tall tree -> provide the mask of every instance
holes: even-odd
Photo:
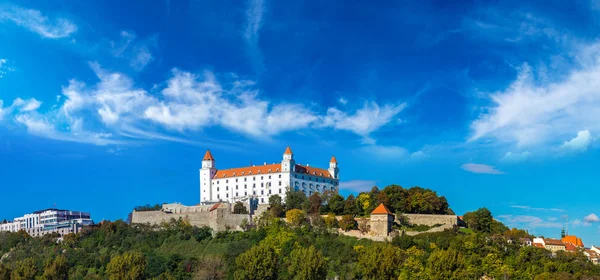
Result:
[[[277,274],[278,256],[273,248],[262,243],[257,246],[252,247],[246,252],[240,255],[236,259],[236,265],[237,267],[234,275],[236,280],[245,280],[264,279],[266,280],[277,279]]]
[[[144,256],[140,252],[134,251],[130,251],[125,253],[122,255],[118,255],[112,258],[108,264],[106,270],[110,280],[132,280],[143,279],[144,272],[146,264]]]
[[[236,214],[248,214],[248,210],[241,201],[237,201],[239,202],[236,202],[233,209],[233,213]]]
[[[355,195],[350,194],[346,199],[345,203],[344,208],[343,214],[353,215],[354,216],[359,214],[360,213],[360,209],[358,205],[358,203],[354,196]]]
[[[319,193],[314,192],[308,199],[308,207],[307,207],[309,215],[310,214],[319,214],[320,212],[321,205],[322,201],[320,196]]]
[[[328,203],[329,211],[330,211],[337,215],[340,215],[344,213],[344,205],[345,207],[343,195],[342,196],[338,194],[334,194],[329,200],[329,205]]]
[[[307,198],[303,192],[299,191],[291,191],[291,190],[286,193],[285,206],[286,211],[288,211],[292,209],[302,209],[302,206],[307,202]]]
[[[302,247],[294,249],[290,254],[289,258],[288,271],[292,279],[305,280],[311,280],[326,279],[327,273],[327,262],[321,251],[317,250],[313,245],[308,248],[302,248]]]
[[[468,227],[474,230],[488,233],[492,231],[492,226],[493,218],[491,212],[486,208],[479,208],[478,210],[471,212],[465,213],[463,216],[463,220],[467,223]]]

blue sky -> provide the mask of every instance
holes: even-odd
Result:
[[[459,214],[486,206],[506,225],[529,229],[534,234],[559,237],[562,220],[568,216],[570,233],[581,236],[586,244],[600,244],[599,155],[597,137],[600,133],[600,1],[551,1],[523,3],[519,1],[404,2],[342,1],[256,1],[212,1],[36,1],[0,2],[0,161],[2,217],[9,218],[50,206],[89,211],[95,220],[124,218],[135,205],[178,201],[189,205],[199,202],[198,172],[205,149],[211,149],[220,168],[279,161],[286,145],[291,146],[299,163],[326,167],[331,154],[337,156],[341,171],[341,192],[345,195],[391,184],[428,187],[447,197],[453,209]]]

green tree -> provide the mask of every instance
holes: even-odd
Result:
[[[359,214],[360,213],[360,209],[358,205],[358,203],[354,196],[355,195],[350,194],[346,199],[344,206],[344,209],[343,214],[348,214],[354,216]]]
[[[370,195],[366,193],[360,193],[357,199],[360,207],[361,213],[365,214],[366,215],[370,213],[369,209],[373,208],[373,202]]]
[[[132,280],[143,279],[144,272],[146,264],[144,256],[140,252],[134,251],[128,251],[121,255],[114,256],[107,265],[106,270],[107,274],[111,280]]]
[[[358,255],[357,270],[360,275],[362,275],[362,279],[372,279],[376,280],[381,279],[397,279],[400,272],[400,268],[399,264],[402,264],[404,258],[401,250],[388,243],[381,244],[381,242],[365,248],[359,249]]]
[[[309,280],[326,279],[327,273],[327,263],[325,258],[322,253],[313,246],[308,247],[310,248],[297,248],[291,251],[289,259],[288,271],[292,279]]]
[[[299,191],[291,191],[291,190],[286,193],[285,206],[286,211],[288,211],[292,209],[302,209],[302,206],[307,202],[307,198],[303,192]]]
[[[14,268],[13,269],[11,275],[11,279],[16,280],[29,280],[34,279],[34,278],[37,273],[37,267],[34,258],[30,257],[21,261],[17,261]]]
[[[340,221],[339,222],[339,226],[342,230],[347,231],[355,229],[357,229],[358,225],[356,220],[350,215],[344,215]]]
[[[460,271],[464,268],[465,264],[465,259],[463,255],[457,251],[453,249],[443,250],[435,249],[430,255],[427,261],[426,270],[429,279],[461,279],[456,277],[455,273]]]
[[[248,214],[248,210],[241,201],[237,201],[239,202],[236,202],[233,209],[233,213],[236,214]]]
[[[337,228],[338,226],[338,222],[336,216],[332,213],[330,213],[324,218],[325,226],[329,229]]]
[[[338,194],[333,194],[330,199],[328,203],[329,211],[333,212],[334,214],[339,215],[343,214],[344,210],[344,197]]]
[[[0,280],[10,280],[11,275],[11,271],[8,267],[1,263],[0,264]]]
[[[303,225],[306,221],[306,215],[303,210],[297,209],[293,209],[286,212],[286,216],[287,222],[294,226],[299,226]]]
[[[269,210],[270,214],[274,217],[283,217],[285,210],[282,203],[282,198],[278,195],[277,194],[270,197],[269,198]]]
[[[319,214],[322,202],[321,198],[319,194],[320,193],[314,192],[308,199],[308,207],[307,207],[309,215],[310,214]]]
[[[264,244],[260,244],[251,248],[246,252],[240,255],[236,259],[236,270],[234,275],[236,280],[246,280],[263,279],[267,280],[272,279],[277,279],[277,270],[278,258],[275,250],[271,247]]]
[[[62,255],[58,255],[54,260],[49,260],[46,265],[44,271],[43,275],[44,279],[52,280],[56,280],[67,279],[69,270],[69,265],[68,265],[66,257]]]
[[[473,212],[468,212],[463,215],[463,220],[467,223],[468,227],[474,230],[488,233],[492,231],[492,226],[493,218],[491,212],[486,208],[480,208]]]

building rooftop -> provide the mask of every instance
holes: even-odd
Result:
[[[567,243],[572,243],[572,244],[578,247],[584,247],[584,245],[581,239],[576,236],[566,236],[562,238],[562,242]]]
[[[544,241],[546,245],[559,246],[565,246],[565,245],[561,240],[553,239],[544,239]]]
[[[393,214],[382,202],[379,206],[374,209],[371,213],[371,215],[376,214],[386,214],[393,215]]]
[[[207,150],[204,156],[203,160],[214,160],[214,159],[211,153],[210,154],[210,150]]]
[[[281,172],[281,163],[277,163],[273,164],[269,164],[254,166],[243,167],[227,169],[219,170],[215,173],[214,179],[218,179],[232,177],[236,177],[254,175],[262,174],[277,173]],[[306,174],[319,177],[328,178],[333,178],[328,170],[314,167],[297,164],[295,166],[295,173]]]

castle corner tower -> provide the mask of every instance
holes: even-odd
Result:
[[[207,150],[203,158],[202,163],[202,167],[200,170],[200,203],[214,201],[212,190],[212,179],[215,175],[217,171],[215,164],[215,161],[210,151],[211,150]]]

